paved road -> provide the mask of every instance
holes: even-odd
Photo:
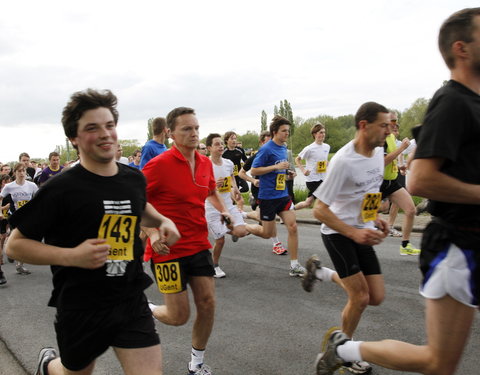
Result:
[[[206,356],[206,361],[218,375],[267,375],[313,374],[312,363],[318,351],[323,332],[331,326],[339,323],[339,314],[345,302],[345,295],[335,284],[319,283],[310,295],[301,289],[299,279],[288,277],[288,257],[272,255],[269,241],[250,236],[235,243],[228,241],[221,261],[228,278],[217,280],[217,304],[216,323]],[[50,275],[48,267],[32,266],[32,276],[21,276],[14,274],[14,267],[8,263],[5,268],[9,283],[0,290],[0,338],[29,374],[33,372],[38,351],[44,345],[56,345],[53,327],[54,310],[46,306],[51,287]],[[356,339],[377,339],[388,338],[401,339],[419,344],[424,343],[423,299],[418,294],[419,275],[416,257],[403,257],[398,254],[399,239],[390,238],[377,248],[385,276],[387,296],[382,306],[367,308],[357,332]],[[156,323],[162,340],[165,374],[185,374],[186,363],[189,359],[191,322],[182,327],[170,327]],[[319,236],[319,226],[302,224],[299,229],[301,237],[300,258],[303,263],[311,253],[318,253],[326,265],[331,264]],[[479,320],[477,316],[470,343],[457,374],[478,374],[480,346]],[[95,374],[111,375],[123,373],[109,350],[98,362]],[[8,367],[0,345],[0,366],[7,375],[25,374],[21,370]],[[162,301],[158,291],[153,286],[147,290],[148,297],[155,302]],[[374,374],[398,374],[400,373],[375,367]],[[286,234],[283,226],[279,224],[279,237],[286,242]],[[420,235],[414,234],[413,243],[418,244]]]

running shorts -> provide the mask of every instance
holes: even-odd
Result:
[[[323,181],[324,180],[320,180],[318,181],[311,181],[313,182],[306,181],[306,186],[309,191],[308,193],[308,197],[313,196],[314,200],[316,198],[313,194],[321,184]]]
[[[229,230],[224,222],[222,222],[222,216],[220,212],[216,210],[206,211],[206,219],[210,233],[212,234],[215,240],[224,237],[229,231]],[[229,212],[233,218],[233,226],[245,225],[244,220],[237,206],[232,206],[229,210]]]
[[[57,311],[55,325],[58,346],[62,363],[69,371],[79,371],[83,369],[106,351],[110,346],[129,349],[150,347],[161,343],[155,328],[154,320],[146,298],[143,292],[136,297],[128,299],[108,308],[89,310],[71,310]]]
[[[382,184],[381,183],[380,191],[382,194],[382,200],[389,197],[392,194],[398,190],[399,190],[403,187],[396,181],[398,180],[384,180]]]
[[[280,198],[276,199],[271,199],[267,200],[262,198],[259,205],[260,209],[260,217],[262,221],[274,221],[276,214],[284,211],[293,210],[294,206],[290,196]]]
[[[326,235],[322,234],[322,238],[325,246],[340,278],[344,278],[361,272],[365,275],[372,275],[381,274],[381,270],[379,262],[374,249],[370,246],[358,244],[343,235],[336,233],[334,234]]]

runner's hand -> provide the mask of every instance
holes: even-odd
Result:
[[[170,246],[176,243],[181,237],[181,236],[176,226],[172,220],[171,219],[165,218],[162,222],[159,228],[160,239],[167,245]]]
[[[359,244],[371,246],[378,245],[383,241],[384,235],[383,231],[376,230],[372,229],[361,229],[355,228],[351,234],[351,239],[355,242]]]
[[[155,252],[156,254],[165,255],[169,254],[170,250],[168,246],[166,244],[165,239],[161,239],[161,235],[159,230],[156,230],[151,233],[149,237],[152,248]]]
[[[375,222],[375,226],[384,234],[384,238],[385,237],[389,235],[389,230],[390,228],[387,222],[381,219],[377,219]]]
[[[304,176],[309,176],[311,172],[310,170],[306,169],[303,171]]]
[[[97,238],[95,239],[88,239],[83,242],[79,245],[69,251],[70,261],[68,266],[72,266],[89,269],[94,269],[99,268],[103,266],[107,260],[107,257],[109,253],[110,245],[106,244],[106,239]]]

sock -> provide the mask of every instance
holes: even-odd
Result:
[[[204,360],[204,356],[205,350],[198,350],[192,347],[191,357],[191,361],[189,365],[191,371],[197,367],[202,364],[203,364]]]
[[[219,266],[218,262],[217,264],[214,264],[214,266],[215,268]]]
[[[273,243],[273,245],[275,245],[279,243],[280,243],[280,242],[278,238],[279,237],[271,237],[271,239]]]
[[[343,344],[344,345],[339,345],[336,350],[337,354],[346,362],[350,362],[361,361],[363,360],[360,353],[360,345],[363,341],[348,341]]]
[[[402,240],[402,247],[406,247],[408,245],[409,241],[410,240]]]
[[[293,268],[298,265],[299,265],[299,263],[297,259],[289,261],[291,262],[291,268]]]
[[[148,306],[152,312],[152,314],[154,310],[157,306],[151,302],[149,300],[148,305]]]
[[[327,267],[323,267],[319,269],[317,269],[315,274],[316,278],[322,281],[331,281],[332,279],[332,277],[335,272],[335,271]]]

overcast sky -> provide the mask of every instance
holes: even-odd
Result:
[[[80,2],[24,0],[3,2],[0,17],[0,124],[1,137],[0,162],[16,161],[20,152],[28,152],[32,158],[46,158],[56,145],[66,143],[60,121],[62,109],[73,92],[87,88],[110,89],[118,96],[120,117],[118,131],[120,139],[136,139],[143,144],[146,140],[148,118],[165,115],[176,106],[189,106],[196,109],[203,137],[212,132],[259,130],[261,110],[265,110],[271,120],[274,105],[286,98],[291,104],[295,115],[305,119],[322,114],[335,116],[353,113],[364,102],[372,100],[402,111],[420,97],[429,98],[449,75],[438,51],[436,40],[439,26],[451,13],[462,8],[478,6],[478,1],[450,0],[411,1],[407,0],[281,1],[244,0],[240,2],[204,0],[196,1],[126,1],[84,0]]]

